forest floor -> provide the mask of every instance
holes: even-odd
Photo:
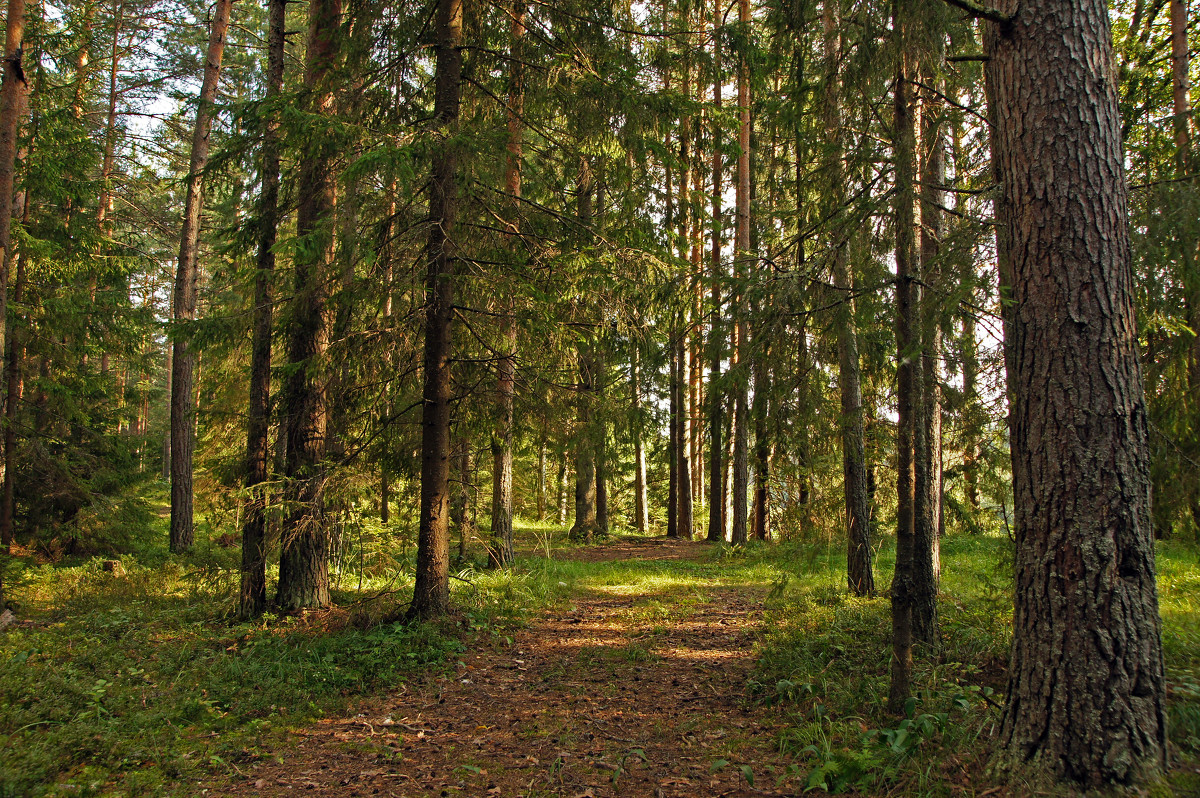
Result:
[[[740,583],[707,588],[668,586],[655,595],[617,585],[587,589],[531,620],[524,628],[484,649],[472,648],[449,671],[408,683],[401,691],[372,698],[342,715],[294,732],[296,744],[249,767],[240,778],[210,786],[209,793],[238,795],[421,796],[567,796],[577,798],[612,796],[735,796],[796,794],[803,786],[788,776],[788,758],[778,753],[777,736],[783,723],[777,711],[746,699],[766,587]],[[704,544],[660,538],[622,541],[569,552],[570,558],[591,562],[607,560],[677,561],[701,559],[712,549]]]

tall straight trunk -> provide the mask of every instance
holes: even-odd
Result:
[[[755,392],[752,410],[754,418],[755,438],[755,485],[753,505],[753,536],[756,540],[767,541],[770,537],[770,510],[771,438],[768,428],[770,385],[770,374],[767,365],[766,345],[754,360],[754,376]]]
[[[636,338],[631,341],[630,356],[630,372],[632,423],[631,435],[633,440],[634,458],[634,484],[635,528],[638,534],[648,534],[648,511],[646,461],[644,448],[640,364],[640,347]]]
[[[1173,117],[1173,132],[1180,171],[1186,173],[1191,167],[1190,138],[1190,96],[1188,24],[1186,0],[1169,0],[1171,43],[1171,58]]]
[[[450,523],[457,529],[459,540],[458,555],[460,560],[466,560],[469,544],[476,532],[474,524],[474,477],[471,450],[468,438],[461,436],[457,436],[452,446],[452,455],[457,476],[450,507]]]
[[[318,137],[309,142],[301,159],[298,183],[297,236],[308,245],[296,250],[294,296],[289,322],[287,362],[292,368],[283,386],[284,470],[287,480],[287,504],[282,524],[280,566],[276,602],[284,612],[329,605],[329,534],[324,515],[324,461],[327,440],[328,404],[325,356],[335,318],[330,286],[336,281],[333,225],[336,213],[335,183],[331,168],[334,154],[329,145]],[[338,32],[342,11],[341,0],[310,0],[308,39],[304,77],[310,112],[331,117],[336,110],[332,87],[338,47]]]
[[[722,93],[721,50],[720,44],[721,4],[714,1],[712,18],[713,46],[713,103],[715,111],[711,128],[712,150],[712,224],[710,249],[711,321],[708,340],[709,374],[708,394],[709,462],[708,529],[706,539],[710,542],[722,542],[725,538],[725,475],[724,448],[722,437],[725,421],[723,417],[724,393],[719,388],[725,345],[722,312],[721,282],[723,275],[721,252],[722,226],[722,155],[720,150]]]
[[[750,357],[749,327],[747,319],[748,305],[743,287],[737,298],[736,318],[739,377],[735,382],[733,476],[732,494],[733,510],[732,543],[745,544],[748,535],[749,441],[749,412],[748,401]],[[736,257],[738,276],[745,285],[754,266],[750,243],[750,169],[751,123],[749,65],[744,42],[739,55],[738,80],[739,135],[739,152],[737,164],[736,203]],[[750,0],[739,0],[739,21],[744,37],[750,33]]]
[[[463,0],[438,0],[437,13],[434,118],[442,137],[434,152],[431,184],[429,238],[425,252],[428,268],[425,288],[426,304],[421,460],[421,489],[416,576],[413,599],[408,612],[409,618],[428,618],[444,614],[449,609],[449,483],[452,328],[455,282],[459,270],[456,235],[458,203],[458,151],[452,136],[457,132],[462,80]]]
[[[830,244],[833,256],[832,273],[834,286],[841,298],[834,314],[834,330],[837,341],[841,416],[840,420],[847,547],[847,583],[850,591],[857,596],[874,596],[873,553],[871,547],[870,511],[865,453],[863,409],[857,332],[853,294],[853,280],[844,239],[840,237]],[[845,202],[839,66],[841,55],[838,0],[823,0],[824,43],[826,59],[824,132],[829,150],[828,161],[831,207],[840,208]]]
[[[667,537],[676,538],[680,537],[679,516],[679,473],[680,419],[681,413],[679,391],[680,370],[678,358],[678,349],[673,340],[678,334],[678,330],[672,329],[669,334],[672,340],[668,342],[669,349],[668,360],[668,408],[669,412],[668,459]]]
[[[267,492],[261,486],[268,480],[270,403],[270,377],[273,316],[272,312],[276,238],[279,219],[280,157],[278,118],[271,112],[264,122],[261,156],[261,193],[259,202],[253,330],[250,376],[245,486],[248,492],[243,521],[239,615],[243,618],[258,616],[266,607],[266,522]],[[268,7],[267,68],[265,84],[265,99],[268,106],[278,98],[283,88],[286,0],[270,0]]]
[[[899,713],[911,693],[912,654],[912,592],[913,588],[915,479],[914,444],[918,425],[919,393],[918,368],[920,355],[918,350],[914,272],[914,180],[915,130],[910,97],[911,66],[907,38],[911,9],[907,0],[893,0],[893,27],[897,37],[896,74],[893,90],[893,116],[895,176],[896,293],[897,394],[897,553],[891,593],[892,653],[889,710]]]
[[[213,105],[216,98],[232,0],[217,0],[211,22],[202,83],[198,101],[192,140],[174,294],[174,321],[189,322],[196,318],[199,281],[198,254],[203,198],[203,172],[207,165]],[[193,462],[196,408],[194,402],[196,356],[185,336],[178,336],[173,343],[171,410],[171,487],[170,550],[179,553],[190,548],[194,539],[193,516]]]
[[[915,455],[920,458],[914,524],[913,634],[915,640],[936,648],[939,642],[937,600],[940,578],[939,523],[942,503],[940,362],[942,353],[942,309],[939,305],[942,280],[940,249],[943,226],[942,210],[945,178],[945,140],[941,101],[931,89],[922,92],[920,107],[921,170],[920,187],[920,271],[924,288],[919,305],[921,347],[920,394],[921,448]],[[923,83],[935,89],[938,85],[937,74],[926,74]],[[934,47],[935,54],[942,51],[941,45]]]
[[[566,485],[568,468],[566,451],[559,453],[559,462],[556,481],[556,495],[557,515],[558,525],[566,525],[568,507],[567,506],[568,501]]]
[[[610,527],[609,515],[610,511],[608,488],[609,478],[609,473],[607,443],[607,422],[602,414],[596,419],[596,431],[597,435],[595,453],[596,481],[596,529],[603,534],[608,534]]]
[[[678,537],[690,540],[693,532],[693,490],[691,470],[691,438],[688,348],[687,344],[689,324],[687,310],[682,310],[679,316],[679,326],[674,337],[674,352],[675,368],[672,387],[673,392],[672,402],[676,426],[675,445],[672,456],[676,465],[676,533]],[[692,118],[685,114],[680,120],[680,169],[678,189],[678,216],[677,220],[679,256],[681,262],[690,263],[691,228],[695,209],[689,197],[692,168]],[[689,59],[685,58],[682,91],[683,97],[690,97],[692,90],[692,67]],[[685,25],[690,24],[690,19],[685,19]]]
[[[989,100],[995,128],[993,143],[1007,234],[1002,237],[1013,279],[1010,357],[1012,465],[1016,525],[1014,636],[999,744],[1014,766],[1032,766],[1088,788],[1128,783],[1161,771],[1166,765],[1165,685],[1150,508],[1148,428],[1136,325],[1126,183],[1107,3],[1096,0],[1046,0],[1021,6],[1007,25],[989,24],[985,30]]]
[[[489,550],[489,566],[498,567],[508,564],[513,559],[513,453],[514,389],[516,350],[516,328],[513,303],[510,296],[504,309],[505,314],[501,322],[502,353],[497,363],[497,381],[496,422],[492,440],[493,470],[492,514],[492,544]],[[507,133],[505,179],[505,189],[510,198],[509,217],[506,221],[506,236],[508,249],[515,261],[518,255],[520,227],[521,168],[523,128],[522,118],[524,102],[522,44],[525,33],[524,21],[526,12],[526,0],[515,0],[510,23],[510,54],[507,108]]]
[[[545,502],[546,460],[546,442],[544,437],[539,441],[538,454],[538,462],[536,478],[536,520],[540,522],[544,520],[546,507]]]
[[[689,352],[685,335],[681,333],[677,340],[675,356],[678,370],[676,385],[679,409],[676,460],[678,464],[677,490],[678,494],[677,529],[679,539],[691,540],[694,532],[694,511],[692,485],[690,444],[691,438],[690,400],[688,380],[689,368],[688,358]]]

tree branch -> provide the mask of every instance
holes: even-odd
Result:
[[[973,17],[988,20],[1003,25],[1011,25],[1015,18],[1015,14],[1006,14],[992,7],[981,5],[971,0],[944,0],[949,4],[965,11]]]

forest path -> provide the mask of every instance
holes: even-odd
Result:
[[[708,546],[659,538],[615,543],[573,551],[567,557],[584,561],[629,560],[656,573],[653,591],[622,584],[612,577],[537,617],[514,635],[512,644],[466,651],[450,672],[432,676],[358,705],[353,716],[329,718],[297,734],[296,745],[243,771],[246,780],[209,791],[232,795],[399,796],[565,796],[569,798],[782,795],[800,792],[793,778],[784,793],[775,787],[787,764],[774,748],[780,720],[771,710],[744,700],[766,587],[705,579]]]

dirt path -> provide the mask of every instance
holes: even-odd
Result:
[[[787,767],[773,748],[778,722],[769,711],[744,701],[763,592],[743,587],[648,601],[642,596],[596,591],[541,616],[514,636],[513,646],[466,652],[450,674],[435,676],[359,706],[354,716],[324,720],[297,737],[295,746],[243,771],[246,780],[209,791],[233,795],[402,796],[566,796],[570,798],[777,795],[799,792],[795,781],[779,792],[776,779]],[[692,559],[703,551],[701,544],[656,541],[589,548],[582,558]],[[741,766],[751,766],[752,787]]]

